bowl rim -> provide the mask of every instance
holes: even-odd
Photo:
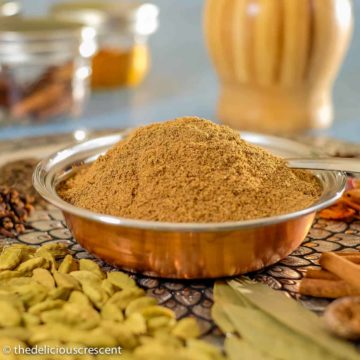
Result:
[[[345,173],[340,171],[328,171],[338,176],[337,187],[332,190],[332,195],[323,201],[318,201],[306,208],[293,212],[279,215],[248,220],[223,222],[203,223],[183,223],[165,222],[125,218],[99,213],[72,205],[64,200],[57,194],[55,186],[47,181],[48,172],[47,168],[52,166],[56,157],[63,153],[67,154],[83,148],[87,145],[110,143],[110,147],[129,133],[129,129],[113,134],[94,138],[62,149],[41,160],[37,165],[33,174],[33,185],[38,192],[44,199],[64,212],[89,220],[116,226],[146,230],[186,232],[199,232],[232,231],[242,229],[267,226],[296,219],[316,212],[332,204],[341,197],[345,189],[347,181],[347,177]],[[289,144],[300,146],[304,149],[311,150],[312,148],[308,146],[292,140],[270,135],[266,135],[249,132],[241,132],[242,136],[253,137],[260,136],[275,141],[284,141]],[[68,170],[67,177],[73,172]],[[322,171],[322,173],[327,173],[327,171]],[[99,151],[98,156],[102,153]]]

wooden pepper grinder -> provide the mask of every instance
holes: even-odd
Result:
[[[349,44],[352,28],[351,0],[207,0],[205,7],[205,35],[209,51],[221,82],[220,97],[218,105],[218,115],[221,121],[234,128],[272,133],[293,133],[330,126],[333,118],[333,111],[331,95],[334,81]]]

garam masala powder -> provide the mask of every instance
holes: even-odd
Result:
[[[233,221],[253,219],[288,213],[305,208],[314,203],[320,196],[322,189],[318,179],[308,171],[290,169],[284,160],[271,154],[257,146],[248,143],[240,138],[239,133],[225,126],[221,126],[197,117],[185,117],[162,123],[157,123],[137,129],[89,166],[81,168],[76,174],[61,185],[58,191],[61,197],[73,205],[99,213],[134,219],[173,222],[193,222],[200,223]]]

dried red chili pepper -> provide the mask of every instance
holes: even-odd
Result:
[[[344,220],[348,219],[352,217],[356,214],[355,210],[347,206],[345,203],[339,202],[321,211],[320,210],[319,216],[324,219],[335,220]]]

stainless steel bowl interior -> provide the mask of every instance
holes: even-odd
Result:
[[[93,162],[97,157],[104,153],[112,146],[126,137],[128,132],[123,132],[116,134],[97,138],[59,151],[40,162],[35,170],[33,177],[33,182],[36,189],[45,199],[65,212],[96,221],[120,226],[133,227],[141,229],[152,229],[160,231],[189,231],[193,232],[202,231],[229,231],[242,228],[263,226],[282,222],[318,211],[330,205],[342,195],[346,185],[346,175],[341,172],[318,171],[314,172],[321,182],[323,187],[323,192],[320,198],[311,206],[299,211],[282,215],[252,220],[220,223],[170,223],[129,219],[95,213],[88,210],[76,207],[62,200],[57,194],[56,189],[59,183],[72,174],[74,165]],[[287,139],[247,132],[242,132],[241,137],[245,140],[262,147],[279,156],[286,157],[316,156],[316,152],[311,148]]]

